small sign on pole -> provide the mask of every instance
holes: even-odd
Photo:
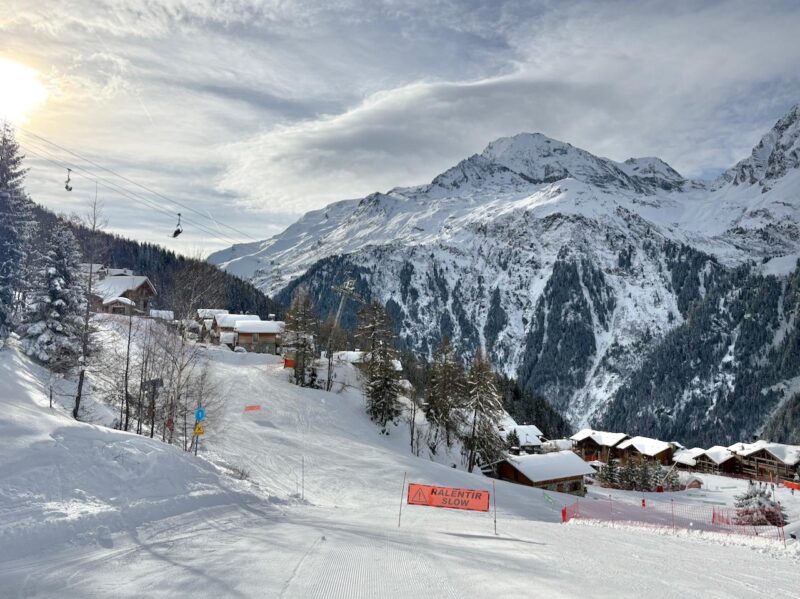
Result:
[[[201,422],[205,419],[206,413],[203,407],[198,407],[195,412],[195,418],[197,422]]]
[[[202,423],[198,422],[195,426],[193,431],[193,435],[195,436],[199,436],[204,435],[204,427]]]

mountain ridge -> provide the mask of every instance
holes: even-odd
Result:
[[[687,179],[659,158],[647,157],[615,162],[537,133],[501,138],[421,186],[400,188],[334,204],[308,213],[281,234],[263,242],[220,252],[210,259],[285,301],[299,283],[311,286],[323,315],[330,309],[327,288],[347,278],[355,278],[364,295],[388,305],[406,348],[428,354],[443,334],[460,340],[458,349],[465,360],[481,348],[489,352],[497,368],[550,399],[577,426],[597,421],[610,411],[621,424],[624,420],[614,406],[619,392],[677,327],[685,326],[714,284],[717,271],[728,272],[743,266],[758,275],[786,277],[795,269],[800,250],[800,173],[796,159],[795,108],[767,133],[749,158],[738,163],[712,184]],[[795,326],[791,315],[781,313],[782,328]],[[748,173],[744,179],[729,173]],[[746,285],[764,284],[761,278]]]

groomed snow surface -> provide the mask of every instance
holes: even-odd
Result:
[[[62,407],[48,408],[46,374],[11,347],[0,352],[0,597],[285,597],[400,598],[441,597],[798,597],[800,547],[708,535],[559,523],[560,507],[574,498],[497,481],[497,536],[493,533],[492,515],[403,505],[402,527],[398,529],[398,510],[404,472],[412,482],[491,490],[491,480],[409,455],[407,425],[400,425],[386,437],[365,417],[361,393],[347,386],[340,394],[300,389],[289,384],[278,358],[209,347],[207,353],[228,402],[219,421],[208,421],[198,458],[144,437],[73,421]],[[729,503],[742,481],[705,476],[707,490],[672,496],[681,501]],[[800,514],[800,498],[778,490],[794,522]],[[244,482],[231,474],[235,467],[250,471]],[[261,411],[243,411],[250,404],[261,404]]]

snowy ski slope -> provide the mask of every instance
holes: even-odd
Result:
[[[491,515],[403,505],[402,527],[396,526],[402,480],[472,488],[491,488],[491,480],[415,457],[408,452],[408,430],[403,423],[386,438],[367,420],[359,392],[351,387],[338,394],[292,387],[276,358],[208,348],[208,357],[226,394],[224,415],[209,423],[198,458],[148,439],[73,421],[64,412],[47,408],[44,372],[11,349],[0,352],[0,395],[3,409],[0,430],[0,592],[1,597],[507,597],[576,597],[746,597],[753,596],[796,597],[800,547],[752,541],[558,523],[561,504],[573,498],[497,482],[498,535],[494,536]],[[248,482],[228,475],[234,466],[250,470]],[[261,404],[260,412],[243,412],[248,404]]]

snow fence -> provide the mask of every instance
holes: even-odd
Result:
[[[573,504],[562,507],[562,522],[566,523],[573,519],[595,520],[634,526],[677,530],[680,529],[768,538],[785,543],[785,536],[782,516],[778,508],[733,508],[691,504],[673,501],[654,500],[643,497],[640,502],[635,503],[616,499],[578,499]]]

